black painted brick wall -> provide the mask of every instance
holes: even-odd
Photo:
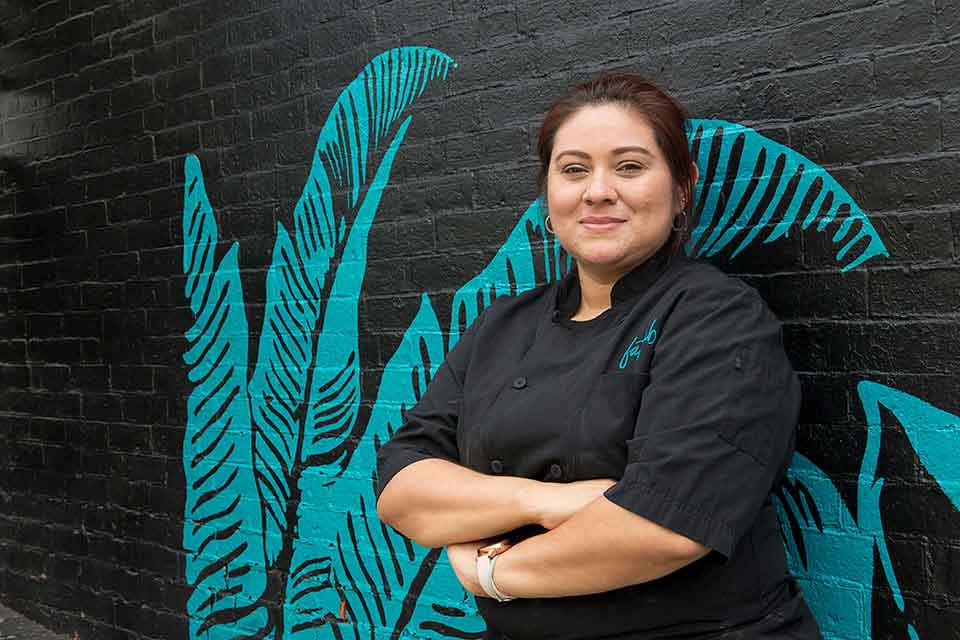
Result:
[[[422,290],[442,302],[485,264],[535,194],[533,146],[539,115],[568,82],[604,68],[641,70],[677,92],[695,116],[743,121],[828,167],[871,216],[892,254],[848,274],[838,275],[829,243],[812,232],[720,262],[756,286],[786,323],[786,339],[807,391],[800,447],[850,494],[864,435],[851,382],[868,376],[919,396],[947,411],[960,412],[955,374],[960,363],[960,320],[957,315],[960,180],[960,3],[943,0],[678,1],[663,3],[550,1],[207,0],[202,2],[57,0],[0,3],[0,534],[0,600],[49,626],[87,638],[185,637],[183,559],[179,549],[184,490],[180,458],[187,387],[180,358],[190,317],[182,295],[181,254],[183,154],[200,156],[224,240],[239,240],[250,326],[259,327],[265,274],[277,221],[289,222],[321,124],[338,93],[375,54],[403,43],[436,46],[460,64],[420,102],[370,239],[370,257],[361,312],[368,390],[415,312]],[[904,586],[910,606],[924,606],[923,637],[947,637],[960,623],[960,534],[956,528],[912,521],[906,509],[890,536],[919,567]],[[900,458],[888,477],[910,503],[929,495],[911,460]]]

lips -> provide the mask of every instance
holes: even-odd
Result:
[[[583,219],[580,222],[585,229],[592,232],[609,232],[618,228],[618,226],[626,221],[620,219],[608,217],[591,216]]]
[[[604,224],[624,222],[622,219],[607,217],[596,217],[592,216],[581,219],[581,224]]]

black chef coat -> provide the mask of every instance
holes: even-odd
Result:
[[[785,471],[793,451],[800,398],[799,383],[783,349],[781,326],[754,289],[708,264],[669,254],[667,246],[614,283],[611,308],[589,321],[571,321],[581,299],[575,266],[560,280],[496,302],[483,311],[448,354],[418,403],[407,412],[402,427],[378,450],[377,496],[399,469],[424,458],[442,458],[486,474],[515,476],[556,483],[605,477],[619,480],[603,494],[613,503],[713,549],[706,557],[657,580],[597,594],[557,598],[523,598],[504,603],[480,596],[476,604],[488,627],[487,638],[570,640],[590,638],[682,638],[805,639],[821,637],[788,569],[771,492]]]

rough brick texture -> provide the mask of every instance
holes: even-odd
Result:
[[[757,288],[784,322],[784,337],[806,392],[798,449],[834,483],[843,519],[858,518],[858,483],[871,420],[868,381],[913,397],[955,420],[915,425],[916,411],[897,412],[889,399],[879,401],[883,437],[875,473],[884,479],[879,533],[858,520],[835,523],[839,547],[875,533],[884,543],[889,562],[866,546],[873,573],[842,584],[844,566],[810,570],[809,578],[850,594],[850,607],[866,613],[858,632],[877,638],[953,638],[960,623],[960,467],[942,461],[960,455],[960,322],[955,301],[960,282],[960,7],[950,0],[636,1],[299,0],[187,1],[53,0],[42,4],[7,0],[0,10],[0,601],[48,627],[84,638],[185,638],[190,632],[183,526],[186,486],[183,452],[190,384],[182,357],[193,317],[184,294],[184,178],[187,153],[199,158],[220,233],[219,257],[237,240],[252,359],[256,355],[267,295],[265,280],[279,223],[292,230],[294,208],[307,177],[319,131],[343,88],[379,53],[406,44],[435,47],[459,65],[420,98],[369,235],[365,280],[359,302],[359,352],[363,370],[361,424],[375,401],[383,370],[428,292],[442,327],[450,327],[453,294],[485,266],[536,195],[534,146],[539,118],[558,90],[603,68],[641,71],[675,91],[694,116],[744,123],[828,169],[868,215],[890,254],[841,273],[829,237],[809,229],[714,260]],[[925,428],[953,436],[934,451],[917,443]],[[826,636],[853,640],[848,628],[821,617]]]

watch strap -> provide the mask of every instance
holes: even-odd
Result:
[[[477,575],[479,584],[485,593],[491,598],[498,599],[496,594],[491,585],[491,571],[490,573],[491,557],[488,555],[477,555]]]
[[[477,569],[478,581],[486,594],[490,597],[500,602],[507,602],[516,598],[508,596],[499,591],[494,582],[493,577],[497,556],[479,555],[477,558]]]
[[[514,600],[516,597],[508,596],[498,589],[494,581],[494,572],[495,566],[498,556],[491,557],[489,574],[490,576],[490,584],[493,591],[497,594],[499,601],[504,602]]]

